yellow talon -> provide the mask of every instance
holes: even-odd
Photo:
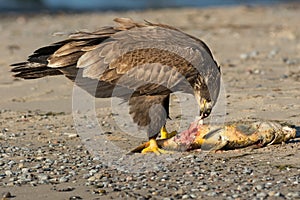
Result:
[[[151,152],[156,154],[157,155],[169,153],[173,153],[172,152],[164,150],[159,148],[156,140],[154,139],[150,139],[149,142],[146,143],[142,146],[146,145],[147,146],[146,148],[141,146],[140,146],[135,149],[137,149],[143,148],[144,149],[140,152],[143,153],[143,154]],[[168,139],[176,135],[177,133],[177,131],[174,131],[170,133],[168,133],[164,125],[161,129],[161,139]],[[134,148],[133,153],[135,150]]]
[[[168,133],[165,126],[164,125],[161,129],[161,139],[168,139],[176,135],[177,133],[177,131],[173,131],[170,133]]]
[[[149,142],[150,143],[148,147],[144,148],[141,153],[145,154],[146,153],[152,152],[156,154],[157,155],[169,153],[172,153],[170,152],[159,148],[155,139],[150,139]]]

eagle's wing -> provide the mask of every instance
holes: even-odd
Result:
[[[145,94],[156,94],[161,92],[161,85],[174,91],[180,90],[186,92],[192,93],[192,88],[186,88],[179,87],[179,83],[194,81],[199,73],[209,81],[210,71],[212,64],[218,73],[218,67],[215,63],[207,46],[201,41],[174,28],[165,25],[146,23],[148,24],[138,24],[125,18],[115,20],[121,24],[117,27],[109,27],[100,31],[92,33],[79,33],[72,35],[70,39],[47,58],[49,67],[58,69],[66,75],[75,79],[78,70],[82,70],[82,77],[91,79],[95,79],[113,85],[117,85],[132,90],[136,90],[142,83],[153,83],[151,87],[147,84],[147,88],[142,88],[141,92]]]
[[[169,94],[165,95],[161,94],[162,95],[146,95],[132,96],[129,100],[129,113],[131,114],[133,121],[140,127],[142,127],[147,130],[148,138],[156,138],[156,137],[160,130],[165,124],[168,117],[169,111]]]
[[[157,84],[157,88],[160,84],[171,89],[184,79],[191,81],[196,78],[198,74],[209,79],[208,75],[210,66],[215,64],[212,58],[205,48],[194,44],[196,41],[182,33],[174,30],[153,26],[136,28],[116,33],[107,41],[100,44],[94,49],[83,54],[77,63],[77,67],[83,69],[83,76],[89,78],[102,80],[116,85],[120,85],[134,90],[137,81],[143,81],[147,83],[152,83]],[[129,77],[135,84],[131,85],[127,82],[123,82],[120,78],[125,75],[128,79]],[[148,92],[155,93],[155,88],[151,88]],[[206,62],[211,61],[211,63]]]

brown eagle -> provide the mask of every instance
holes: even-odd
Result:
[[[163,24],[157,24],[146,21],[142,23],[137,23],[127,18],[116,18],[117,26],[104,27],[94,32],[77,32],[72,34],[66,39],[38,49],[30,56],[26,62],[13,64],[12,71],[15,77],[26,79],[33,79],[57,75],[64,75],[76,84],[97,98],[118,97],[128,101],[130,113],[135,123],[146,129],[151,145],[142,152],[154,152],[158,154],[163,152],[157,147],[156,138],[161,130],[162,138],[168,137],[165,127],[169,112],[169,100],[171,92],[181,92],[193,94],[200,108],[200,117],[204,118],[208,116],[216,102],[220,88],[220,69],[207,45],[202,41],[171,26]]]

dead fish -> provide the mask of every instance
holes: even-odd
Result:
[[[188,151],[198,149],[206,151],[227,150],[248,147],[254,145],[261,147],[268,145],[285,142],[296,137],[296,129],[290,127],[279,123],[270,121],[254,122],[245,122],[231,123],[224,125],[213,125],[199,124],[197,121],[192,123],[188,129],[178,134],[171,138],[167,139],[158,140],[157,143],[160,148],[173,151]],[[149,141],[139,146],[131,151],[132,153],[141,152],[142,149],[149,146]]]

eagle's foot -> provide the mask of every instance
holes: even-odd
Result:
[[[150,139],[149,142],[149,146],[145,148],[140,152],[143,153],[143,154],[151,152],[156,154],[157,155],[171,153],[170,151],[167,151],[159,148],[155,139]]]
[[[173,131],[170,133],[168,133],[165,126],[164,125],[161,129],[161,133],[160,131],[161,135],[161,139],[168,139],[174,137],[177,133],[177,131]]]

